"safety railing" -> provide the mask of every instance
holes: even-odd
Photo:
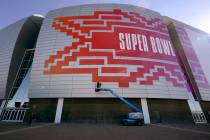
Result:
[[[192,113],[193,119],[195,123],[207,123],[206,117],[205,116],[203,112],[201,111],[192,111]]]
[[[0,119],[1,121],[10,122],[23,122],[26,112],[28,109],[29,108],[5,108],[7,109],[3,109],[1,114]]]

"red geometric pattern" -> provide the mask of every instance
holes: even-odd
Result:
[[[187,33],[184,28],[181,27],[177,25],[175,25],[175,28],[178,35],[180,41],[184,50],[186,56],[194,77],[197,85],[199,88],[210,89],[209,83],[208,82],[205,76],[199,61],[196,54],[194,50],[191,42],[187,34]]]
[[[140,33],[149,36],[159,37],[170,41],[166,27],[161,19],[156,18],[152,19],[148,19],[137,13],[131,12],[127,12],[116,9],[112,11],[95,11],[93,15],[77,16],[61,17],[55,18],[52,24],[52,28],[66,34],[66,35],[79,40],[79,41],[72,42],[71,46],[64,46],[64,50],[60,50],[55,54],[51,55],[44,63],[44,75],[55,74],[92,74],[92,82],[115,82],[119,84],[119,87],[129,87],[129,83],[134,82],[138,82],[139,84],[152,85],[155,80],[158,80],[160,76],[164,76],[167,80],[172,82],[175,87],[186,87],[184,77],[181,69],[175,56],[170,56],[162,54],[155,54],[150,52],[128,51],[129,50],[123,51],[119,49],[118,36],[119,32],[136,33]],[[70,62],[78,62],[80,67],[74,67]],[[129,71],[130,66],[136,66],[136,71]],[[147,42],[150,49],[151,47],[151,43]],[[113,74],[108,76],[103,74]],[[87,65],[89,67],[82,67]]]

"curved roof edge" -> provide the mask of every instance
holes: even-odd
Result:
[[[64,9],[78,7],[88,6],[101,5],[103,6],[108,5],[106,6],[110,5],[121,6],[119,5],[124,6],[130,6],[143,9],[151,11],[157,14],[163,16],[158,12],[153,10],[143,7],[135,5],[129,4],[114,3],[94,3],[92,4],[88,4],[74,5],[64,7],[58,8],[48,11],[47,15],[52,12],[57,11],[62,9],[63,10]]]

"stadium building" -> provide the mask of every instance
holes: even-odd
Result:
[[[158,122],[185,122],[206,123],[210,118],[210,63],[208,63],[210,42],[210,35],[195,28],[175,20],[168,17],[164,17],[158,13],[151,10],[131,5],[117,4],[89,4],[62,8],[50,11],[45,17],[38,15],[31,16],[18,21],[0,30],[0,101],[1,105],[0,116],[1,121],[21,122],[26,118],[28,110],[35,110],[38,121],[61,123],[59,122],[115,122],[119,121],[121,117],[131,111],[131,109],[107,92],[95,92],[95,87],[97,82],[103,83],[101,87],[111,89],[116,93],[143,110],[144,120],[146,124]]]

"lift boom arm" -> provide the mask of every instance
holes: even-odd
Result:
[[[114,92],[113,91],[113,90],[106,88],[96,88],[96,92],[103,91],[109,91],[111,94],[119,99],[124,103],[130,107],[133,111],[137,112],[141,112],[142,114],[142,110],[137,107],[125,99]]]

